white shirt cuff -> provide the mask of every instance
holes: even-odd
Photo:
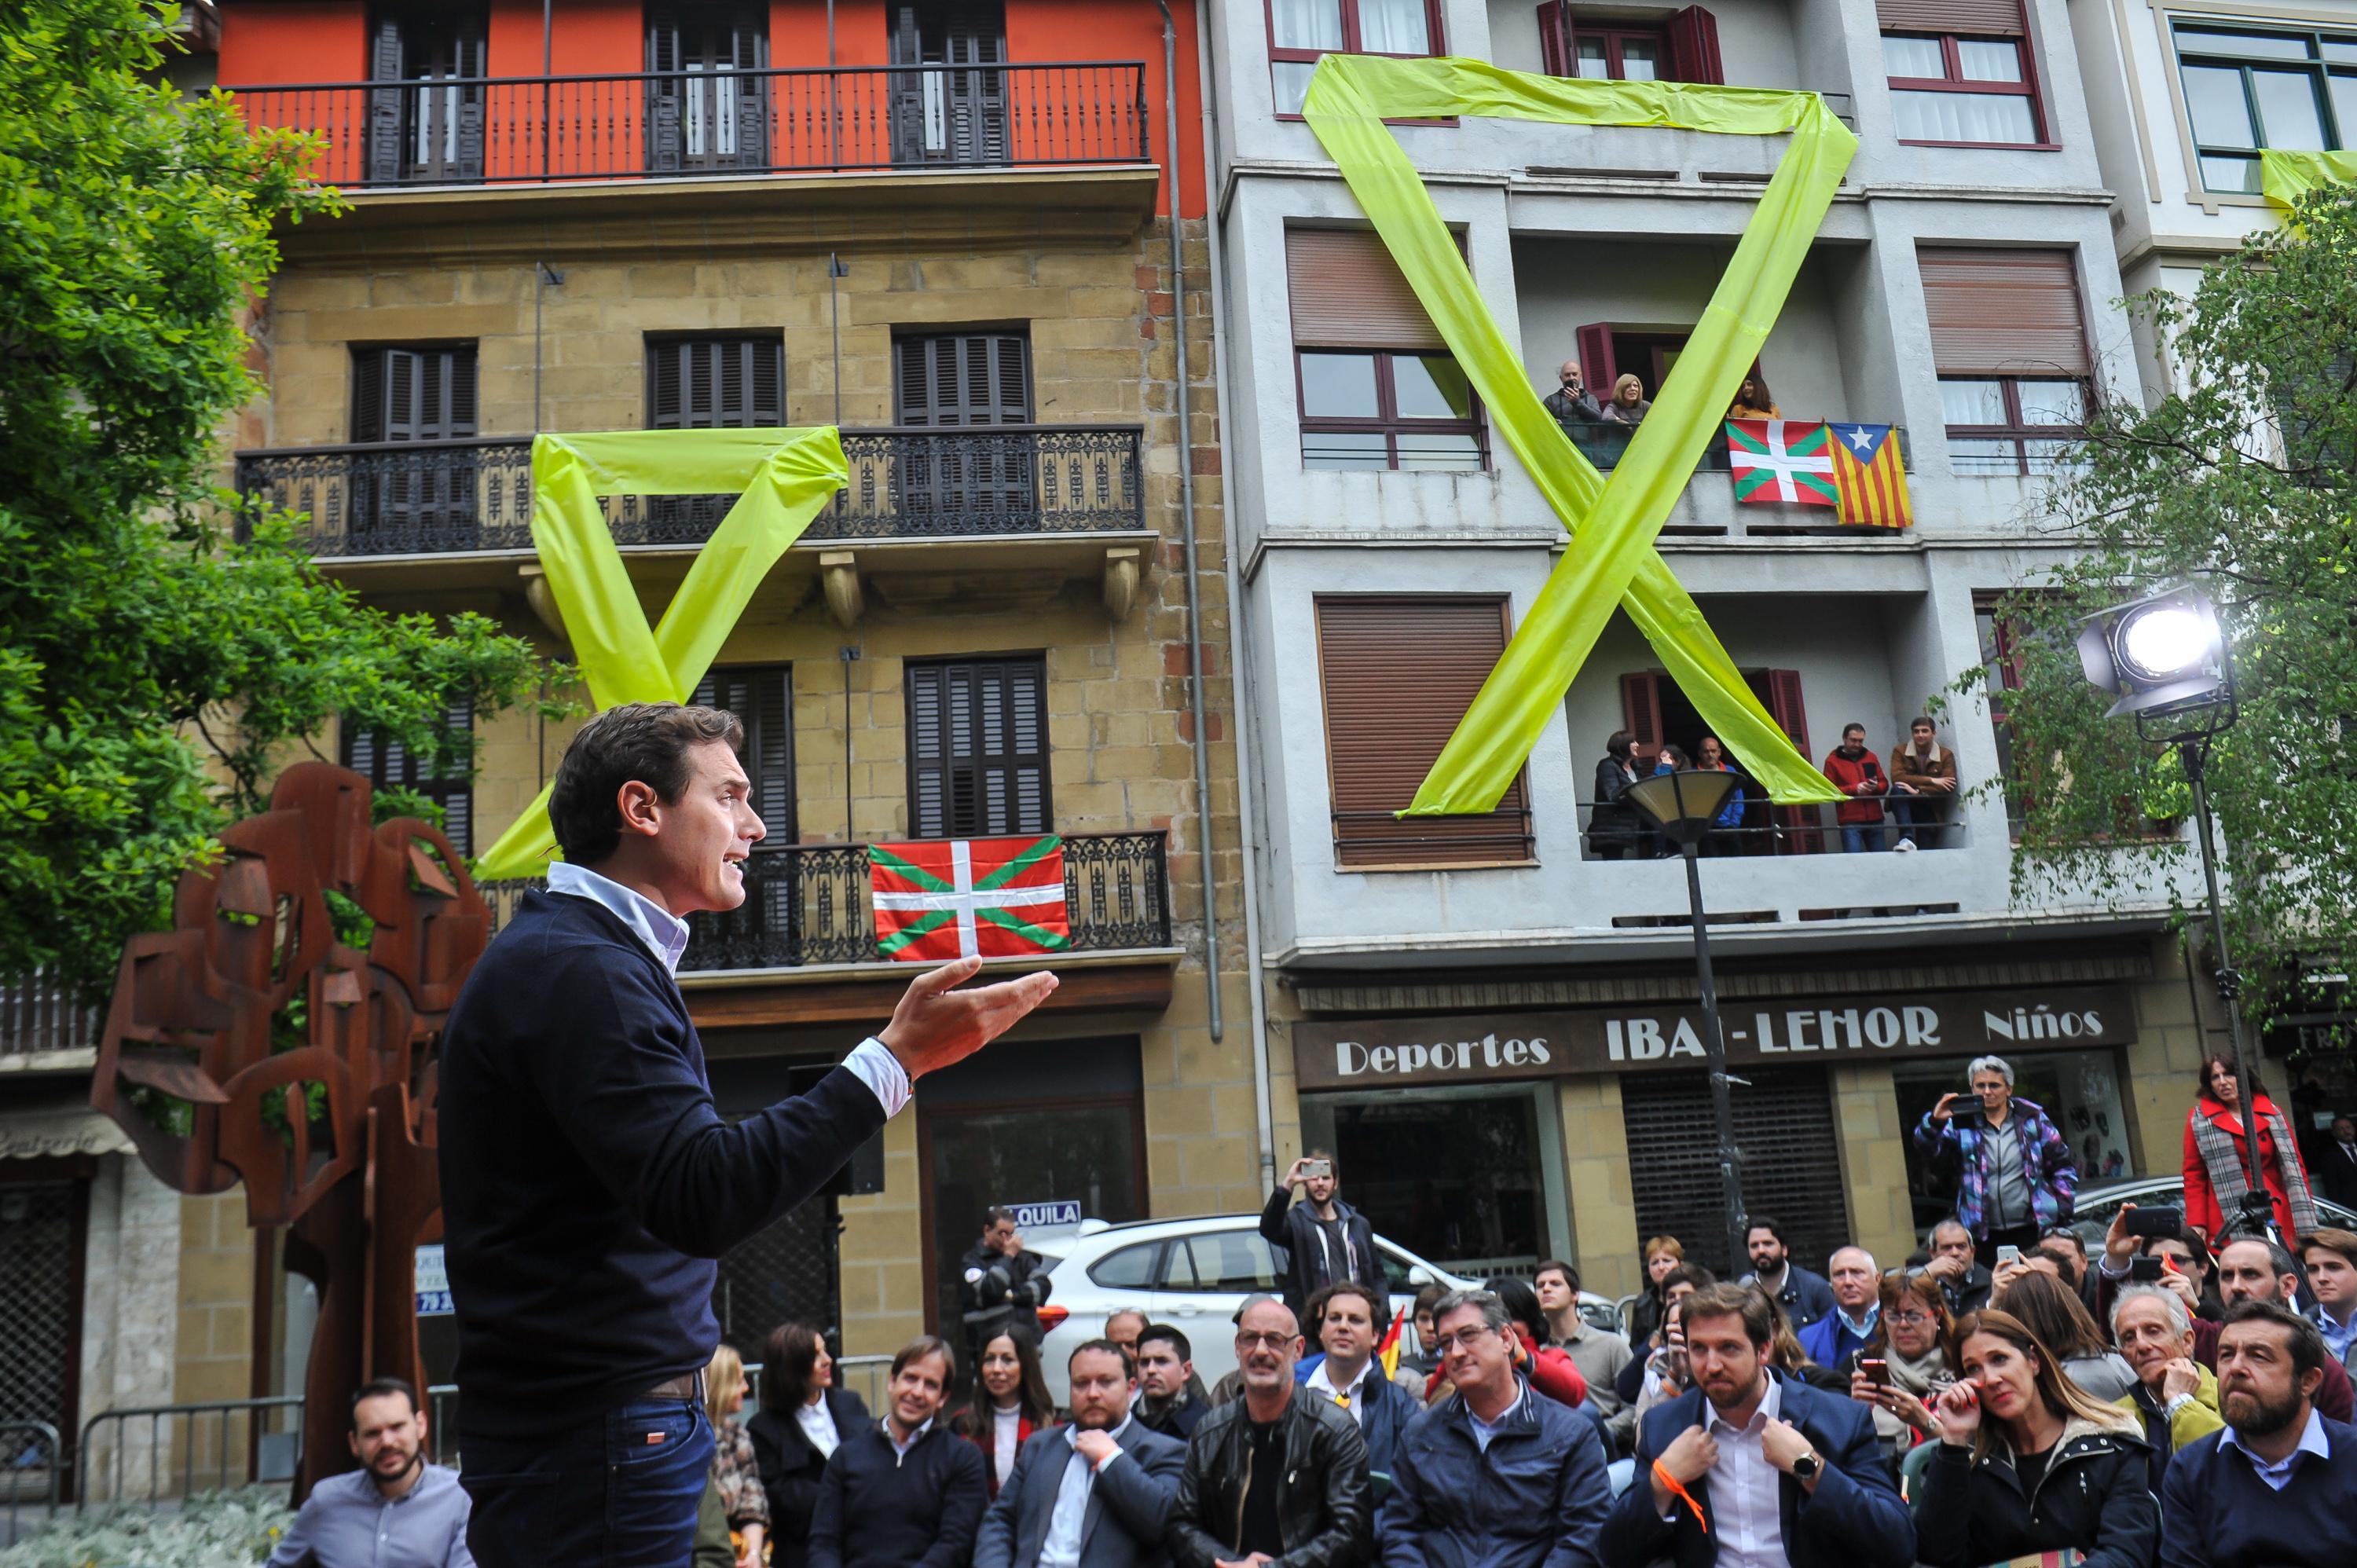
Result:
[[[877,1097],[888,1119],[898,1113],[911,1099],[911,1085],[904,1068],[880,1040],[872,1036],[864,1041],[847,1056],[842,1065],[862,1081]]]
[[[1108,1456],[1103,1463],[1093,1466],[1094,1473],[1101,1474],[1122,1457],[1126,1451],[1117,1446],[1113,1454]]]

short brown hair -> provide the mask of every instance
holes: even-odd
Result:
[[[1388,1322],[1383,1303],[1379,1301],[1373,1291],[1357,1280],[1344,1279],[1332,1282],[1313,1294],[1305,1304],[1306,1316],[1310,1326],[1321,1325],[1328,1306],[1336,1296],[1354,1295],[1365,1302],[1370,1322],[1381,1326]]]
[[[1556,1272],[1563,1275],[1568,1288],[1576,1294],[1581,1290],[1581,1280],[1578,1272],[1573,1265],[1559,1259],[1548,1259],[1541,1262],[1534,1272],[1533,1278],[1534,1284],[1547,1272]]]
[[[1768,1347],[1775,1337],[1776,1316],[1764,1291],[1743,1285],[1716,1283],[1705,1286],[1684,1299],[1681,1305],[1681,1321],[1688,1335],[1698,1318],[1732,1316],[1741,1319],[1747,1337],[1755,1348]]]
[[[2321,1247],[2341,1256],[2353,1267],[2357,1267],[2357,1232],[2337,1228],[2322,1227],[2312,1230],[2299,1240],[2299,1248],[2303,1264],[2308,1250],[2313,1247]]]
[[[938,1355],[942,1358],[948,1369],[944,1380],[945,1387],[949,1377],[955,1375],[956,1359],[947,1340],[932,1336],[921,1336],[904,1346],[895,1356],[890,1366],[890,1377],[897,1378],[911,1363]]]
[[[598,713],[573,737],[556,768],[548,810],[555,839],[567,863],[592,865],[610,856],[619,845],[621,825],[617,794],[627,782],[644,782],[667,804],[678,800],[689,779],[688,754],[694,746],[717,741],[741,750],[745,729],[735,714],[717,709],[669,703],[626,703]]]

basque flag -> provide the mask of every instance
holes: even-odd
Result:
[[[887,959],[936,963],[963,956],[1009,957],[1065,950],[1071,946],[1060,837],[1047,835],[870,845],[872,898],[879,952]]]
[[[1827,426],[1822,423],[1780,420],[1730,419],[1725,424],[1737,500],[1755,504],[1780,502],[1831,507],[1835,504],[1833,460],[1827,450]]]
[[[1838,516],[1840,522],[1902,529],[1911,527],[1911,514],[1900,443],[1891,426],[1848,424],[1828,424],[1834,458],[1834,475],[1838,492]]]

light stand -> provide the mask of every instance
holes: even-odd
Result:
[[[1730,1085],[1735,1082],[1727,1072],[1725,1041],[1711,961],[1698,865],[1700,849],[1737,785],[1732,772],[1687,770],[1658,775],[1631,785],[1622,798],[1638,808],[1676,846],[1684,864],[1701,1002],[1705,1016],[1705,1040],[1730,1266],[1739,1271],[1746,1258],[1747,1219],[1742,1197],[1738,1152],[1733,1132]]]

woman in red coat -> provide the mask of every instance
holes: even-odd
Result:
[[[2241,1197],[2248,1189],[2248,1151],[2238,1082],[2231,1063],[2213,1056],[2201,1065],[2202,1091],[2189,1116],[2182,1159],[2186,1222],[2214,1247],[2236,1215]],[[2253,1090],[2257,1114],[2261,1171],[2283,1243],[2297,1251],[2297,1238],[2316,1230],[2319,1222],[2309,1184],[2287,1121],[2261,1089],[2254,1072]]]

